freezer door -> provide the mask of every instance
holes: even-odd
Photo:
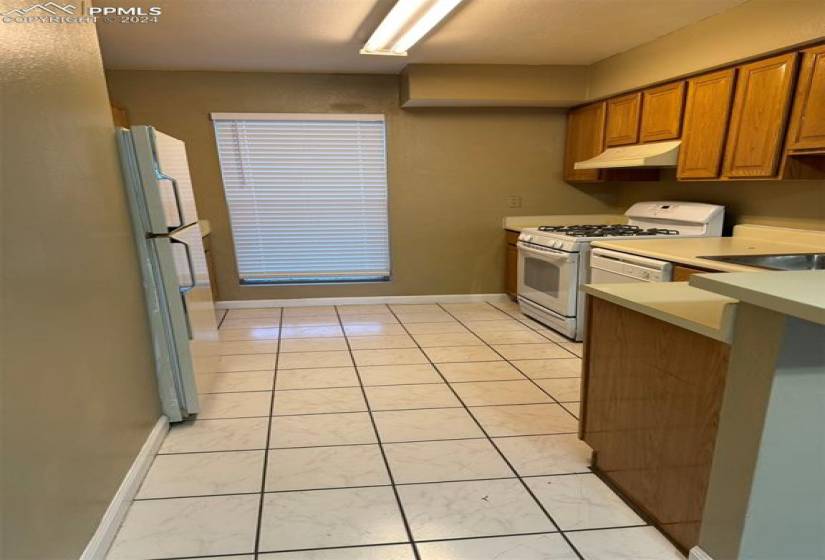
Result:
[[[194,198],[185,147],[183,142],[147,126],[135,126],[130,129],[134,149],[149,223],[149,233],[164,234],[174,230],[197,222],[198,218]]]
[[[196,378],[201,375],[217,371],[219,356],[218,339],[214,307],[212,299],[209,274],[199,224],[194,224],[169,234],[176,270],[176,277],[186,323],[187,334]]]

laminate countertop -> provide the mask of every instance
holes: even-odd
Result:
[[[775,271],[751,273],[713,274],[698,274],[691,276],[689,283],[691,287],[698,288],[709,293],[713,293],[732,298],[743,302],[825,326],[825,270],[814,271]]]
[[[746,272],[763,271],[763,269],[701,258],[707,256],[776,254],[825,252],[825,231],[805,230],[752,225],[739,225],[734,228],[733,237],[711,237],[660,239],[606,240],[593,242],[592,246],[663,260],[714,271],[727,272]]]
[[[694,332],[727,343],[731,342],[737,299],[691,286],[686,282],[589,284],[582,287],[587,294]]]

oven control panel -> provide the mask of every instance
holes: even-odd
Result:
[[[579,244],[575,241],[555,239],[551,237],[533,233],[523,232],[519,235],[519,242],[528,243],[534,245],[551,249],[556,249],[568,252],[576,252],[580,251]]]

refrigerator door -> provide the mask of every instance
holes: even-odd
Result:
[[[156,362],[156,371],[163,413],[174,423],[198,412],[197,373],[215,371],[219,358],[214,313],[204,252],[198,223],[180,226],[179,222],[169,221],[169,206],[164,207],[164,197],[174,205],[174,216],[178,216],[176,200],[181,202],[181,215],[184,221],[196,218],[182,143],[165,135],[161,141],[163,165],[185,179],[182,184],[166,179],[159,159],[156,167],[154,146],[155,132],[149,127],[135,127],[131,130],[119,129],[118,136],[122,167],[130,203],[134,231],[140,257]],[[181,184],[189,189],[188,199],[167,197],[175,190],[182,192]]]
[[[121,163],[131,210],[132,223],[142,272],[144,292],[147,304],[148,320],[152,339],[155,362],[155,373],[157,381],[162,412],[173,422],[182,420],[188,413],[187,399],[182,398],[184,389],[181,380],[180,365],[182,361],[192,361],[186,356],[180,356],[178,352],[180,345],[174,337],[175,328],[169,310],[168,293],[160,265],[161,254],[166,253],[167,263],[171,262],[171,251],[169,247],[159,248],[155,240],[149,239],[147,233],[149,223],[142,182],[139,172],[131,132],[121,128],[118,132],[118,142],[121,158]],[[177,286],[173,283],[173,296],[177,293]]]
[[[218,336],[209,276],[200,227],[197,223],[172,233],[169,237],[175,265],[175,273],[182,304],[195,376],[216,372],[219,359]]]
[[[143,192],[148,220],[149,233],[164,234],[174,230],[197,222],[198,218],[194,198],[185,147],[183,142],[147,126],[135,126],[130,129],[132,143]]]

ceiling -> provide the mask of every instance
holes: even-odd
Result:
[[[524,64],[589,64],[647,42],[741,3],[745,0],[464,0],[463,4],[424,40],[412,48],[408,57],[363,56],[357,52],[393,4],[392,0],[108,0],[106,6],[160,6],[163,11],[158,23],[142,24],[97,23],[106,68],[125,69],[396,73],[410,63]]]

